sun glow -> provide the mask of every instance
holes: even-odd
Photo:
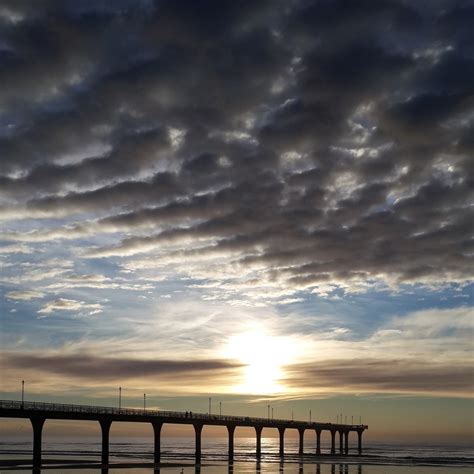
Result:
[[[233,389],[240,393],[263,394],[281,393],[290,391],[281,382],[284,375],[283,366],[294,361],[297,353],[297,346],[289,337],[271,336],[259,331],[249,331],[231,337],[225,350],[226,356],[241,361],[245,366],[242,376],[242,383]]]

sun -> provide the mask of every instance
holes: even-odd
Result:
[[[287,392],[288,388],[282,384],[283,374],[283,366],[294,361],[297,352],[296,345],[290,338],[282,336],[272,336],[260,331],[253,330],[235,335],[230,338],[225,349],[226,356],[238,360],[243,363],[244,367],[240,384],[234,388],[237,393],[260,394],[271,394]]]

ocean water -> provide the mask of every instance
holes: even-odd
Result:
[[[251,473],[324,474],[373,474],[377,473],[398,474],[472,474],[474,470],[474,452],[472,448],[447,446],[407,446],[388,444],[375,444],[364,446],[364,454],[358,457],[354,451],[347,456],[332,456],[328,454],[318,457],[314,456],[315,448],[313,443],[305,443],[305,455],[298,456],[298,439],[285,439],[285,456],[282,462],[278,454],[278,438],[262,438],[262,456],[260,462],[255,461],[255,438],[235,438],[234,462],[229,463],[227,459],[227,440],[222,438],[202,438],[202,457],[200,465],[196,466],[194,458],[194,439],[162,437],[161,469],[153,468],[153,446],[149,439],[114,440],[110,444],[110,466],[108,470],[99,468],[101,444],[97,440],[79,439],[43,441],[43,472],[60,473],[102,473],[143,474],[147,473],[182,474],[200,473],[205,474],[231,473],[236,474]],[[31,473],[31,442],[8,441],[0,443],[0,473]],[[328,446],[322,445],[323,453],[328,451]]]

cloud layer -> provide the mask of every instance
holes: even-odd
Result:
[[[337,387],[342,392],[347,391],[351,393],[384,393],[388,393],[460,395],[469,396],[474,388],[473,378],[474,372],[469,364],[454,367],[450,365],[429,364],[424,361],[376,360],[364,360],[352,361],[339,359],[331,361],[325,364],[315,364],[293,367],[288,378],[288,384],[303,389],[314,389],[315,381],[323,387]]]
[[[464,282],[472,276],[472,169],[472,84],[474,77],[471,34],[464,21],[473,8],[440,2],[430,8],[417,3],[300,1],[279,6],[265,2],[120,2],[120,7],[50,2],[40,9],[9,2],[3,11],[3,50],[1,112],[5,129],[0,139],[1,218],[5,220],[4,242],[27,241],[46,243],[52,239],[72,239],[83,257],[125,257],[125,265],[140,266],[130,255],[151,254],[155,271],[166,271],[168,262],[194,278],[255,285],[255,281],[286,288],[288,292],[303,290],[320,292],[339,287],[355,291],[375,281],[387,284]]]
[[[227,371],[238,368],[239,364],[227,361],[213,360],[154,360],[111,358],[106,358],[82,354],[46,356],[21,354],[5,354],[3,362],[7,365],[18,370],[31,369],[43,372],[59,374],[67,377],[102,380],[126,380],[145,377],[175,377],[178,373],[180,377],[198,378],[207,373],[216,372],[221,375]]]

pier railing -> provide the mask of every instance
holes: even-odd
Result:
[[[309,428],[321,425],[328,426],[342,426],[351,429],[363,428],[364,425],[335,424],[327,422],[313,422],[283,419],[255,417],[210,414],[162,410],[111,407],[88,405],[65,404],[42,402],[0,400],[0,409],[27,410],[37,411],[92,414],[107,415],[125,415],[170,418],[213,420],[225,422],[273,424],[288,424],[303,425]]]

